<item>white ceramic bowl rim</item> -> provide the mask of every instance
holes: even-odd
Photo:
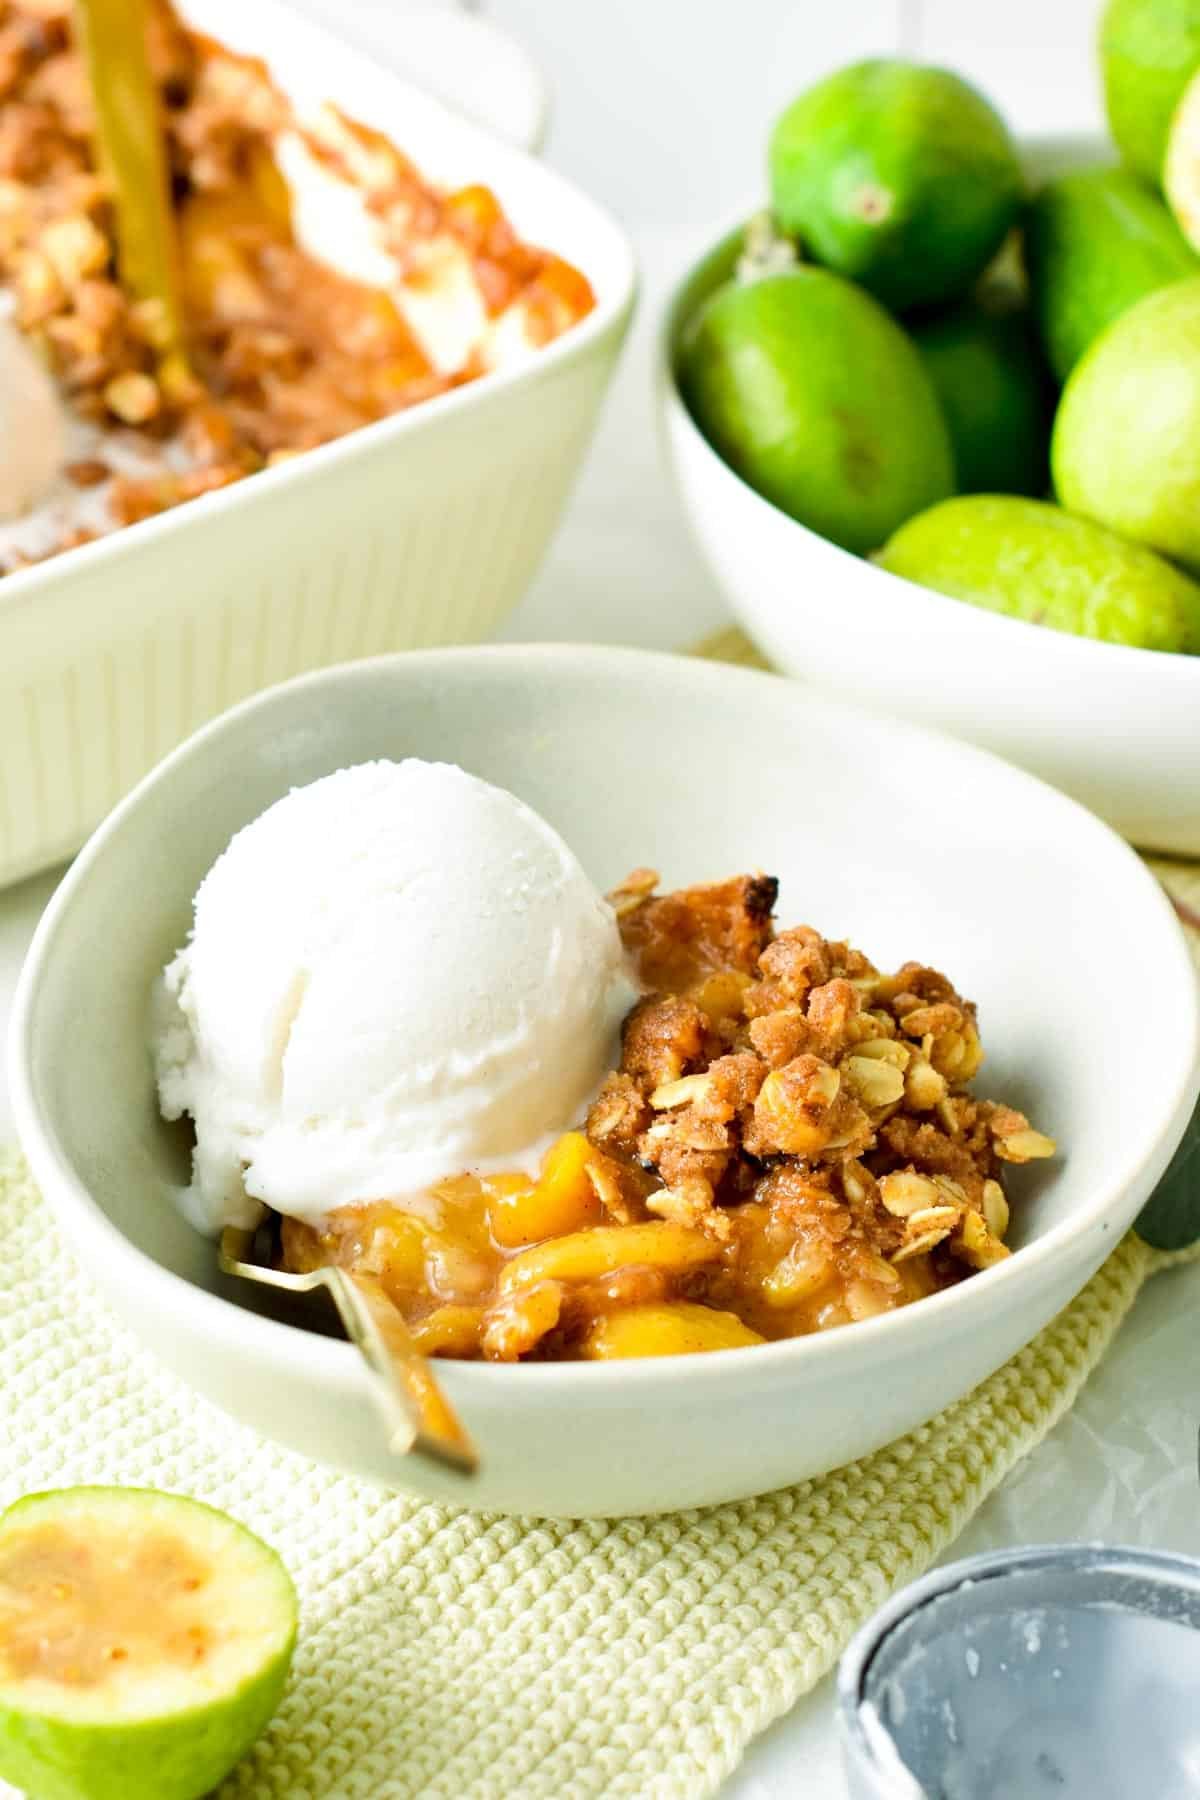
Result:
[[[547,644],[486,646],[410,652],[319,670],[256,695],[212,721],[173,751],[114,809],[80,852],[43,914],[20,977],[9,1034],[9,1086],[20,1139],[40,1163],[52,1165],[58,1184],[86,1221],[92,1236],[135,1258],[144,1281],[159,1288],[163,1303],[194,1308],[214,1336],[226,1335],[236,1314],[245,1351],[314,1375],[351,1377],[358,1353],[349,1345],[250,1312],[164,1268],[117,1230],[77,1176],[39,1104],[30,1075],[41,969],[54,957],[57,934],[96,860],[148,791],[205,750],[211,740],[256,709],[269,710],[281,697],[353,683],[357,669],[402,666],[419,674],[459,667],[482,679],[518,661],[542,663],[546,683],[553,682],[556,664],[587,662],[595,684],[617,684],[631,671],[652,669],[659,685],[684,679],[701,689],[741,685],[749,708],[793,686],[781,677],[699,659],[611,647]],[[862,1350],[886,1345],[910,1328],[914,1312],[930,1327],[936,1314],[947,1326],[968,1316],[983,1283],[993,1296],[1014,1291],[1036,1265],[1055,1258],[1077,1237],[1098,1224],[1170,1137],[1173,1145],[1182,1133],[1200,1086],[1200,995],[1186,942],[1166,893],[1135,852],[1081,805],[992,754],[910,722],[888,720],[887,727],[902,739],[921,740],[969,763],[1004,766],[1013,780],[1028,785],[1084,828],[1107,839],[1110,854],[1127,859],[1151,906],[1162,914],[1169,953],[1160,978],[1178,989],[1182,1008],[1180,1043],[1164,1066],[1159,1114],[1147,1124],[1142,1145],[1114,1167],[1087,1207],[1051,1228],[1006,1260],[911,1306],[824,1333],[710,1353],[616,1362],[531,1363],[519,1367],[467,1361],[454,1363],[455,1391],[464,1392],[478,1382],[544,1390],[580,1383],[599,1390],[661,1379],[666,1370],[681,1384],[702,1364],[705,1382],[741,1381],[748,1367],[782,1373],[802,1358],[810,1365],[842,1355],[847,1329]],[[805,707],[851,719],[872,715],[808,690]]]
[[[703,268],[746,224],[742,217],[709,241],[706,249],[692,261],[672,287],[663,305],[658,328],[657,379],[660,395],[675,421],[695,444],[702,458],[737,483],[753,506],[788,521],[797,532],[818,536],[752,488],[714,449],[696,423],[681,396],[675,374],[675,355],[679,334],[686,321],[687,291]],[[973,629],[981,633],[981,654],[984,648],[983,634],[1012,637],[1013,632],[1025,635],[1031,655],[1044,646],[1047,633],[1076,647],[1085,667],[1089,658],[1102,658],[1111,672],[1118,657],[1144,665],[1151,658],[1162,678],[1195,688],[1200,708],[1200,655],[1122,645],[1061,631],[979,607],[970,607]],[[903,584],[911,596],[905,603],[922,609],[925,618],[913,620],[935,634],[943,620],[958,620],[970,603],[915,582],[843,550],[842,554],[867,564],[879,578]],[[1084,140],[1050,136],[1027,140],[1029,148],[1068,149]]]
[[[476,123],[460,117],[438,99],[421,90],[420,103],[426,111],[437,110],[458,127],[463,137],[479,139],[482,156],[492,156],[500,170],[516,164],[535,172],[539,185],[568,199],[577,213],[586,220],[608,274],[607,291],[596,291],[596,304],[589,314],[525,362],[493,372],[372,423],[233,484],[182,503],[188,519],[198,522],[215,512],[252,504],[266,482],[275,487],[321,480],[328,469],[358,455],[371,454],[377,445],[420,429],[425,420],[456,414],[519,383],[530,385],[551,378],[563,364],[585,356],[593,343],[632,308],[636,295],[636,268],[630,243],[614,218],[580,189],[530,154],[500,139]],[[108,558],[162,537],[178,524],[178,508],[155,514],[0,578],[0,613],[39,599],[67,560],[73,571],[86,567],[99,571]],[[368,58],[306,17],[294,15],[295,30],[335,45],[339,64],[365,67]],[[393,79],[399,96],[418,91],[398,75]]]

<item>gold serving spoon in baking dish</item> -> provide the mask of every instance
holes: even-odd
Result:
[[[149,0],[75,0],[74,17],[92,96],[98,161],[108,186],[112,206],[121,285],[137,301],[152,303],[160,316],[160,375],[187,374],[175,220],[171,203],[166,134],[160,95],[149,61]]]
[[[223,1273],[293,1295],[308,1295],[323,1289],[330,1295],[347,1335],[362,1356],[368,1374],[371,1394],[382,1416],[390,1449],[398,1455],[422,1456],[459,1475],[470,1476],[478,1470],[478,1456],[471,1441],[433,1375],[430,1364],[416,1344],[401,1313],[374,1277],[327,1265],[301,1274],[284,1271],[259,1258],[260,1237],[255,1231],[226,1226],[219,1241],[218,1264]]]

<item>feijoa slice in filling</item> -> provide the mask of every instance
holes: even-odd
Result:
[[[29,1495],[0,1516],[0,1776],[44,1800],[191,1800],[211,1790],[255,1741],[274,1712],[285,1684],[298,1626],[295,1590],[276,1552],[227,1515],[190,1499],[137,1488],[80,1487]]]

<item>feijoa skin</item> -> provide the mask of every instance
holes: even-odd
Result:
[[[1160,557],[1084,519],[1077,518],[1048,503],[1018,497],[976,495],[953,498],[910,520],[893,536],[876,560],[888,571],[981,608],[1060,631],[1122,645],[1168,652],[1200,651],[1200,587]]]
[[[954,464],[948,429],[927,372],[907,334],[866,292],[824,269],[802,266],[742,283],[730,283],[711,296],[685,331],[677,362],[681,392],[695,420],[716,451],[750,486],[793,518],[846,549],[863,554],[877,548],[904,519],[954,491]]]
[[[0,1516],[0,1776],[41,1800],[198,1800],[218,1784],[259,1736],[279,1704],[298,1631],[295,1590],[277,1554],[234,1519],[196,1501],[145,1489],[81,1487],[29,1495]]]
[[[930,313],[910,316],[906,324],[941,403],[953,443],[958,491],[965,493],[1003,492],[1033,496],[1044,494],[1049,484],[1048,453],[1053,404],[1053,385],[1029,317],[1024,308],[998,295],[984,293]]]
[[[1148,293],[1200,273],[1200,262],[1161,198],[1127,169],[1102,167],[1071,172],[1047,183],[1032,199],[1026,220],[1025,241],[1033,308],[1046,353],[1059,381],[1063,382],[1102,332]]]
[[[1055,421],[1051,455],[1055,492],[1064,507],[1151,548],[1200,576],[1200,276],[1151,292],[1106,329],[1077,366],[1063,392]]]
[[[1147,182],[1155,185],[1161,180],[1164,156],[1172,120],[1186,85],[1200,64],[1200,0],[1109,0],[1101,16],[1099,40],[1100,61],[1106,108],[1112,135],[1127,165]]]
[[[771,205],[778,227],[796,237],[810,258],[866,287],[893,310],[944,302],[962,295],[989,262],[1016,221],[1024,196],[1024,181],[1014,142],[998,113],[973,87],[951,72],[898,59],[872,59],[846,67],[802,93],[777,120],[768,145]]]

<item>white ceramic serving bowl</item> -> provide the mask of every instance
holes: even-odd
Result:
[[[313,1457],[441,1499],[525,1514],[612,1515],[703,1505],[772,1489],[856,1458],[926,1419],[993,1371],[1064,1305],[1117,1242],[1164,1169],[1197,1094],[1198,1006],[1188,953],[1166,898],[1138,858],[1096,819],[1055,791],[983,752],[904,724],[872,718],[775,677],[698,661],[617,650],[520,646],[414,653],[316,674],[244,704],[194,737],[147,778],[92,838],[50,902],[23,972],[11,1029],[10,1086],[20,1138],[69,1244],[129,1326],[186,1380],[247,1423]],[[213,1246],[182,1222],[171,1191],[186,1175],[186,1149],[157,1116],[146,1038],[150,983],[188,931],[193,890],[233,833],[291,787],[368,757],[448,758],[518,793],[557,826],[601,886],[649,861],[670,885],[760,866],[782,877],[780,917],[854,939],[886,966],[914,956],[944,967],[979,1004],[988,1060],[980,1086],[1025,1108],[1062,1142],[1061,1159],[1013,1173],[1015,1257],[964,1284],[898,1313],[807,1339],[705,1355],[620,1364],[438,1365],[483,1455],[474,1486],[388,1457],[351,1348],[254,1315],[252,1293],[217,1278]]]
[[[661,331],[658,377],[660,410],[667,452],[693,532],[738,617],[778,668],[870,706],[938,727],[999,752],[1071,794],[1144,849],[1200,855],[1200,659],[1092,642],[993,614],[894,576],[808,530],[757,494],[710,447],[680,399],[671,368],[678,332],[727,268],[727,239],[686,274],[668,304]],[[1032,139],[1025,147],[1032,177],[1112,158],[1111,147],[1098,138]]]
[[[230,487],[0,581],[0,886],[65,857],[147,769],[198,725],[251,692],[308,669],[391,649],[479,640],[489,635],[526,587],[554,528],[592,428],[633,307],[634,273],[630,249],[618,226],[572,185],[273,0],[183,0],[184,18],[232,48],[262,55],[285,90],[301,103],[328,98],[393,137],[430,177],[451,186],[478,179],[493,185],[520,233],[561,253],[587,273],[598,298],[593,314],[525,365],[497,373]],[[541,112],[518,94],[512,116],[536,131]]]

